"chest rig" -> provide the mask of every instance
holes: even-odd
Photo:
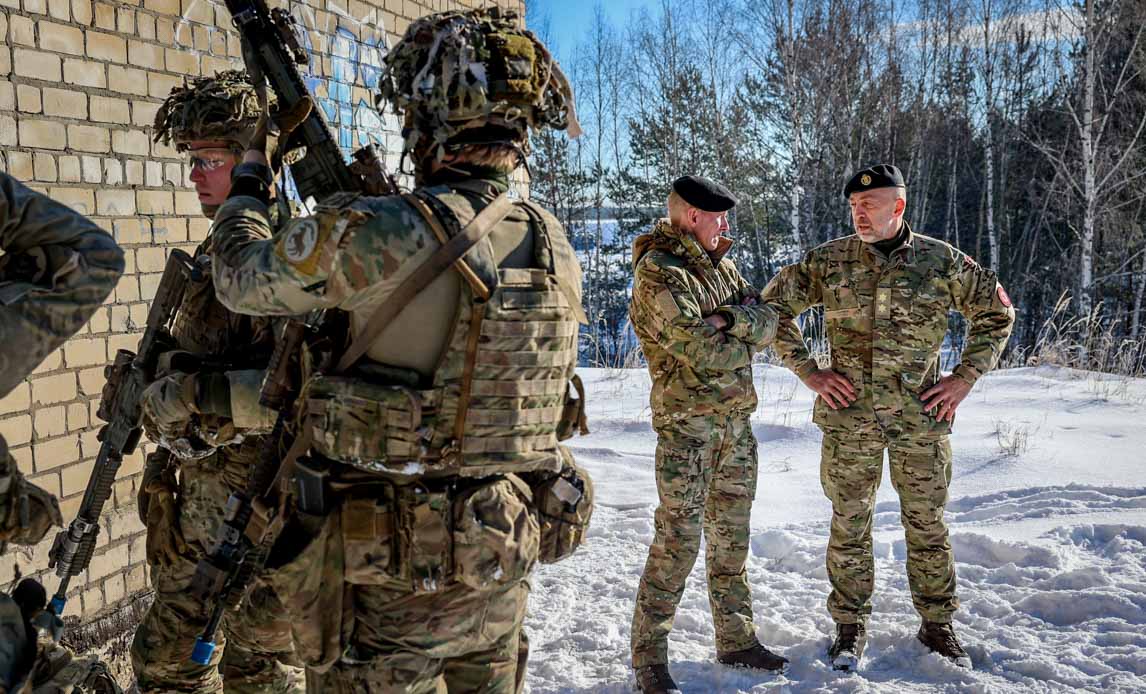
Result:
[[[318,377],[308,384],[307,417],[316,453],[374,474],[426,477],[471,477],[562,468],[557,435],[576,361],[578,326],[584,316],[580,303],[580,269],[573,250],[558,224],[533,203],[497,195],[488,183],[474,181],[407,194],[405,200],[432,229],[446,262],[433,267],[434,258],[414,271],[423,288],[444,270],[461,275],[459,302],[448,338],[428,388],[375,383],[354,376]],[[508,224],[527,224],[532,234],[533,252],[526,267],[500,267],[489,235]],[[378,335],[405,304],[402,285],[372,315],[367,335]],[[344,359],[343,367],[365,351],[371,338],[358,335]],[[483,210],[474,216],[475,199],[481,201]]]
[[[196,279],[189,279],[181,302],[172,323],[171,334],[175,342],[174,352],[168,356],[172,368],[188,371],[217,371],[261,367],[267,363],[274,347],[273,322],[268,318],[247,316],[232,312],[218,300],[211,277],[211,239],[196,248],[196,261],[203,270]],[[222,446],[210,458],[225,464],[233,483],[241,485],[244,475],[244,466],[255,459],[259,447],[258,438],[248,436],[236,444]],[[200,415],[200,425],[207,429],[217,429],[228,421],[211,415]]]
[[[217,298],[211,276],[211,245],[209,240],[196,249],[195,256],[203,271],[197,279],[189,280],[181,303],[172,324],[171,333],[177,348],[207,361],[233,361],[251,362],[261,356],[267,359],[273,349],[273,336],[270,320],[235,313],[226,308]]]

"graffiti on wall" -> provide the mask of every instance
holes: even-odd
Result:
[[[400,126],[394,114],[380,115],[375,106],[374,99],[388,46],[383,19],[379,10],[371,8],[360,18],[332,3],[319,15],[311,6],[290,2],[287,6],[299,29],[299,40],[311,60],[302,69],[305,83],[325,116],[344,155],[348,157],[356,148],[372,143],[388,154],[388,164],[395,167],[400,141],[397,136]],[[189,46],[192,32],[207,17],[228,16],[225,6],[216,0],[194,0],[176,26],[177,43]],[[207,31],[220,32],[220,28],[209,26]]]

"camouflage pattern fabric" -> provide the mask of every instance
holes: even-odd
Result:
[[[83,326],[113,289],[124,268],[123,253],[107,233],[71,209],[23,186],[5,173],[0,173],[0,306],[0,398],[6,395],[49,354]],[[55,618],[50,634],[40,635],[28,624],[15,603],[0,592],[0,691],[23,692],[81,692],[77,685],[90,684],[88,691],[117,692],[113,683],[97,684],[97,671],[103,668],[93,658],[77,659],[56,643],[62,624]],[[24,480],[0,436],[0,554],[7,542],[31,545],[40,541],[52,525],[63,524],[55,497]],[[26,666],[29,649],[34,649],[30,672]]]
[[[362,663],[342,664],[325,672],[308,672],[307,691],[314,694],[438,694],[446,691],[497,694],[511,694],[518,690],[519,642],[528,599],[529,585],[522,580],[492,594],[475,592],[458,584],[437,595],[415,596],[398,594],[375,587],[358,587],[355,591],[355,608],[360,628],[352,653],[372,655]]]
[[[320,530],[295,559],[270,574],[270,579],[285,597],[297,646],[308,667],[308,691],[313,692],[514,692],[517,676],[520,632],[528,600],[529,584],[521,571],[510,568],[505,577],[495,570],[480,588],[471,580],[451,580],[438,586],[422,585],[418,591],[397,577],[384,559],[396,542],[400,557],[410,551],[405,538],[391,538],[385,530],[391,522],[375,523],[373,531],[354,520],[366,501],[374,508],[375,500],[367,498],[345,503],[325,519]],[[536,559],[536,524],[503,532],[507,518],[532,519],[528,509],[504,496],[507,482],[482,483],[476,493],[482,497],[477,523],[455,535],[468,536],[467,563],[472,566],[496,566],[530,563]],[[459,496],[448,511],[464,519],[466,505]]]
[[[157,111],[153,127],[155,142],[174,143],[178,151],[186,151],[194,140],[218,140],[232,142],[237,153],[241,153],[249,143],[259,117],[263,111],[256,92],[244,70],[220,71],[212,76],[200,77],[173,89]],[[268,91],[268,98],[274,103],[274,94]]]
[[[871,519],[882,468],[883,450],[888,448],[893,484],[899,494],[908,547],[908,573],[916,609],[928,621],[949,622],[958,602],[955,595],[954,562],[943,517],[951,471],[950,422],[941,422],[925,410],[920,395],[941,379],[939,360],[949,310],[961,311],[970,326],[960,362],[953,373],[971,384],[996,365],[1011,332],[1015,312],[995,274],[944,242],[908,231],[907,241],[886,257],[854,235],[829,242],[809,252],[801,263],[784,268],[764,290],[764,299],[784,317],[774,347],[786,365],[803,378],[815,369],[794,318],[808,307],[823,304],[833,369],[849,378],[859,396],[850,406],[834,411],[817,397],[813,418],[824,432],[821,476],[825,492],[833,504],[832,530],[826,560],[833,589],[827,606],[836,622],[864,622],[869,611],[874,567],[871,556]]]
[[[61,619],[47,610],[41,608],[26,623],[18,606],[0,593],[0,636],[6,637],[0,640],[0,691],[4,694],[121,694],[122,691],[104,664],[94,656],[76,656],[70,649],[58,643],[64,626]],[[14,677],[4,674],[11,671],[11,656],[30,646],[34,649],[33,666],[22,674]]]
[[[899,495],[907,548],[907,571],[915,608],[924,619],[936,622],[949,622],[959,603],[956,593],[955,566],[943,513],[952,472],[950,443],[947,436],[894,439],[889,445],[881,438],[865,437],[848,430],[825,430],[822,448],[821,481],[825,493],[834,505],[827,556],[827,569],[832,588],[828,601],[829,612],[837,623],[865,622],[870,613],[874,576],[871,530],[876,491],[881,481],[885,447],[888,451],[892,485]]]
[[[817,368],[802,340],[794,318],[810,306],[823,305],[833,369],[844,375],[865,395],[847,408],[833,411],[817,398],[813,420],[821,426],[860,432],[883,432],[890,438],[947,434],[950,423],[937,421],[924,410],[919,395],[939,380],[939,353],[947,329],[949,309],[961,312],[970,326],[960,363],[953,372],[971,384],[995,366],[1009,338],[1015,312],[993,273],[947,243],[909,231],[907,241],[887,258],[854,235],[832,241],[810,251],[801,263],[783,268],[764,291],[765,301],[783,316],[774,347],[786,366],[802,377]]]
[[[17,467],[16,462],[8,452],[5,440],[0,435],[0,554],[8,542],[23,545],[33,545],[39,542],[52,526],[62,526],[62,519],[57,500],[51,494],[27,481]]]
[[[282,603],[268,585],[258,584],[236,612],[227,613],[212,664],[203,667],[190,660],[191,649],[207,620],[206,606],[191,595],[189,589],[199,557],[205,555],[223,518],[224,503],[236,486],[225,473],[226,460],[221,454],[197,461],[182,461],[180,468],[179,525],[192,553],[172,566],[151,565],[151,583],[156,597],[138,627],[130,650],[140,692],[234,692],[238,694],[266,692],[301,692],[304,686],[302,671],[293,655],[289,623],[285,617]]]
[[[136,633],[130,652],[141,692],[275,692],[302,691],[304,677],[293,656],[288,623],[284,621],[281,603],[266,584],[254,589],[239,611],[227,614],[212,664],[203,667],[190,660],[191,649],[207,618],[208,606],[194,598],[189,590],[196,564],[209,548],[231,493],[245,489],[248,471],[262,446],[265,417],[252,392],[274,348],[274,324],[269,320],[235,314],[218,301],[208,271],[216,252],[214,236],[209,235],[194,255],[205,271],[203,280],[190,282],[171,327],[175,348],[203,359],[208,376],[223,374],[230,385],[229,400],[218,412],[196,402],[199,412],[182,425],[185,435],[157,441],[171,450],[179,473],[177,522],[189,549],[170,566],[156,562],[150,569],[155,598]],[[156,140],[174,141],[177,149],[186,150],[192,140],[225,140],[238,152],[247,145],[261,111],[258,97],[243,71],[227,71],[174,88],[158,111],[155,124]],[[168,524],[149,527],[149,546],[164,543]],[[268,234],[277,221],[277,210],[268,212]],[[149,411],[145,401],[144,420],[157,418],[158,412]],[[192,447],[210,453],[191,453]],[[180,427],[167,421],[164,428]]]
[[[404,115],[405,152],[430,152],[439,162],[446,155],[447,143],[484,143],[514,139],[525,145],[527,127],[548,127],[568,131],[574,139],[580,134],[570,82],[542,43],[530,32],[519,27],[516,14],[495,8],[437,13],[411,22],[403,37],[383,58],[385,64],[379,83],[378,105],[388,104]]]
[[[765,348],[777,331],[777,313],[770,307],[741,305],[742,300],[759,294],[746,282],[729,259],[725,257],[733,242],[723,237],[716,252],[708,254],[690,234],[681,232],[664,219],[657,222],[651,233],[637,237],[633,246],[634,281],[630,318],[648,364],[653,383],[651,398],[654,427],[666,425],[676,419],[705,414],[750,413],[757,405],[750,364],[754,353]],[[705,317],[718,312],[731,323],[726,330],[717,330],[703,321]]]
[[[85,324],[114,288],[124,268],[123,253],[108,233],[69,208],[27,188],[5,173],[0,173],[0,248],[4,253],[0,258],[0,397],[5,396],[39,364]]]
[[[746,649],[755,643],[750,593],[745,574],[751,504],[755,494],[758,451],[748,417],[757,404],[751,369],[752,355],[770,342],[776,331],[776,314],[771,308],[742,305],[743,299],[758,296],[726,256],[732,241],[722,237],[715,253],[705,252],[692,235],[662,220],[634,242],[634,284],[630,316],[646,357],[653,384],[651,399],[654,427],[658,435],[656,470],[660,502],[655,515],[655,535],[638,592],[631,637],[633,667],[667,663],[667,643],[676,608],[699,549],[702,530],[707,543],[706,568],[718,650],[723,653]],[[717,330],[703,320],[718,311],[729,323],[726,330]]]
[[[655,514],[655,535],[639,587],[631,635],[633,667],[668,663],[668,638],[678,604],[699,551],[702,531],[706,542],[705,565],[718,653],[728,653],[748,648],[756,643],[751,597],[746,573],[751,505],[755,496],[757,475],[757,444],[747,416],[738,414],[691,417],[657,428],[656,475],[660,503]]]
[[[301,554],[273,574],[274,586],[281,586],[294,629],[295,646],[308,667],[309,690],[327,692],[514,691],[518,677],[519,635],[529,589],[526,579],[538,557],[539,529],[534,511],[520,498],[512,502],[505,480],[467,501],[451,500],[445,512],[453,518],[448,526],[436,506],[408,506],[407,497],[378,482],[388,479],[406,484],[429,464],[409,453],[378,466],[355,464],[362,495],[373,489],[378,496],[343,502]],[[266,242],[265,205],[253,198],[232,198],[219,211],[213,232],[221,247],[213,271],[220,298],[238,310],[266,314],[298,314],[326,306],[350,310],[352,330],[360,330],[375,308],[440,245],[423,218],[402,198],[366,198],[342,194],[321,203],[314,217],[295,219],[275,238]],[[448,348],[452,325],[468,322],[469,306],[458,274],[450,271],[424,289],[371,348],[362,369],[383,368],[379,377],[398,370],[426,380],[462,357]],[[523,286],[500,306],[541,296],[552,316],[541,326],[523,320],[484,345],[514,344],[513,360],[530,356],[532,369],[517,368],[519,361],[481,361],[477,375],[499,369],[508,379],[572,367],[576,324],[557,289],[544,293]],[[497,226],[473,257],[492,259],[495,274],[502,258],[512,257],[534,268],[532,251],[517,259],[518,249],[534,247],[529,217],[517,210]],[[507,175],[468,170],[456,180],[448,173],[434,189],[445,199],[477,209],[492,196],[471,193],[480,188],[496,194],[508,189]],[[517,434],[535,425],[549,426],[555,472],[561,465],[554,433],[564,395],[564,381],[548,407],[529,411],[546,417],[533,420],[487,418],[476,423]],[[472,465],[484,475],[509,471],[518,451],[489,452],[462,447],[458,470]],[[449,556],[453,571],[441,582],[426,579],[440,556]],[[385,407],[394,428],[409,427],[410,415],[398,416],[398,403]],[[560,225],[553,219],[550,239],[567,245]],[[549,355],[546,345],[558,338],[563,347]],[[418,518],[417,528],[398,525],[408,517]],[[427,542],[431,528],[450,528]],[[418,398],[436,398],[435,391],[417,391]],[[556,248],[537,242],[560,262]],[[335,421],[326,432],[348,432]],[[342,434],[326,442],[334,453]],[[470,516],[486,518],[478,524],[462,522]],[[574,259],[568,276],[580,276]],[[490,269],[475,261],[476,273]],[[549,384],[540,374],[531,383]],[[312,396],[323,390],[315,379]],[[342,411],[330,401],[328,412]],[[502,389],[517,382],[503,380]]]

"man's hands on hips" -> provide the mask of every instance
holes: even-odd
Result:
[[[803,379],[804,384],[819,395],[831,409],[836,410],[846,408],[856,400],[857,396],[855,388],[845,376],[830,369],[821,369],[812,372]]]
[[[942,378],[939,382],[921,394],[925,409],[930,412],[938,408],[935,416],[938,421],[953,421],[957,407],[967,396],[973,386],[962,378],[953,374]]]

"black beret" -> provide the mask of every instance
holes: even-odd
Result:
[[[906,187],[902,173],[895,165],[875,165],[857,172],[846,184],[843,191],[844,198],[848,198],[853,193],[880,188],[895,187]]]
[[[724,212],[734,207],[738,203],[733,194],[725,187],[704,177],[687,175],[676,179],[673,183],[673,190],[690,205],[698,209],[708,212]]]

